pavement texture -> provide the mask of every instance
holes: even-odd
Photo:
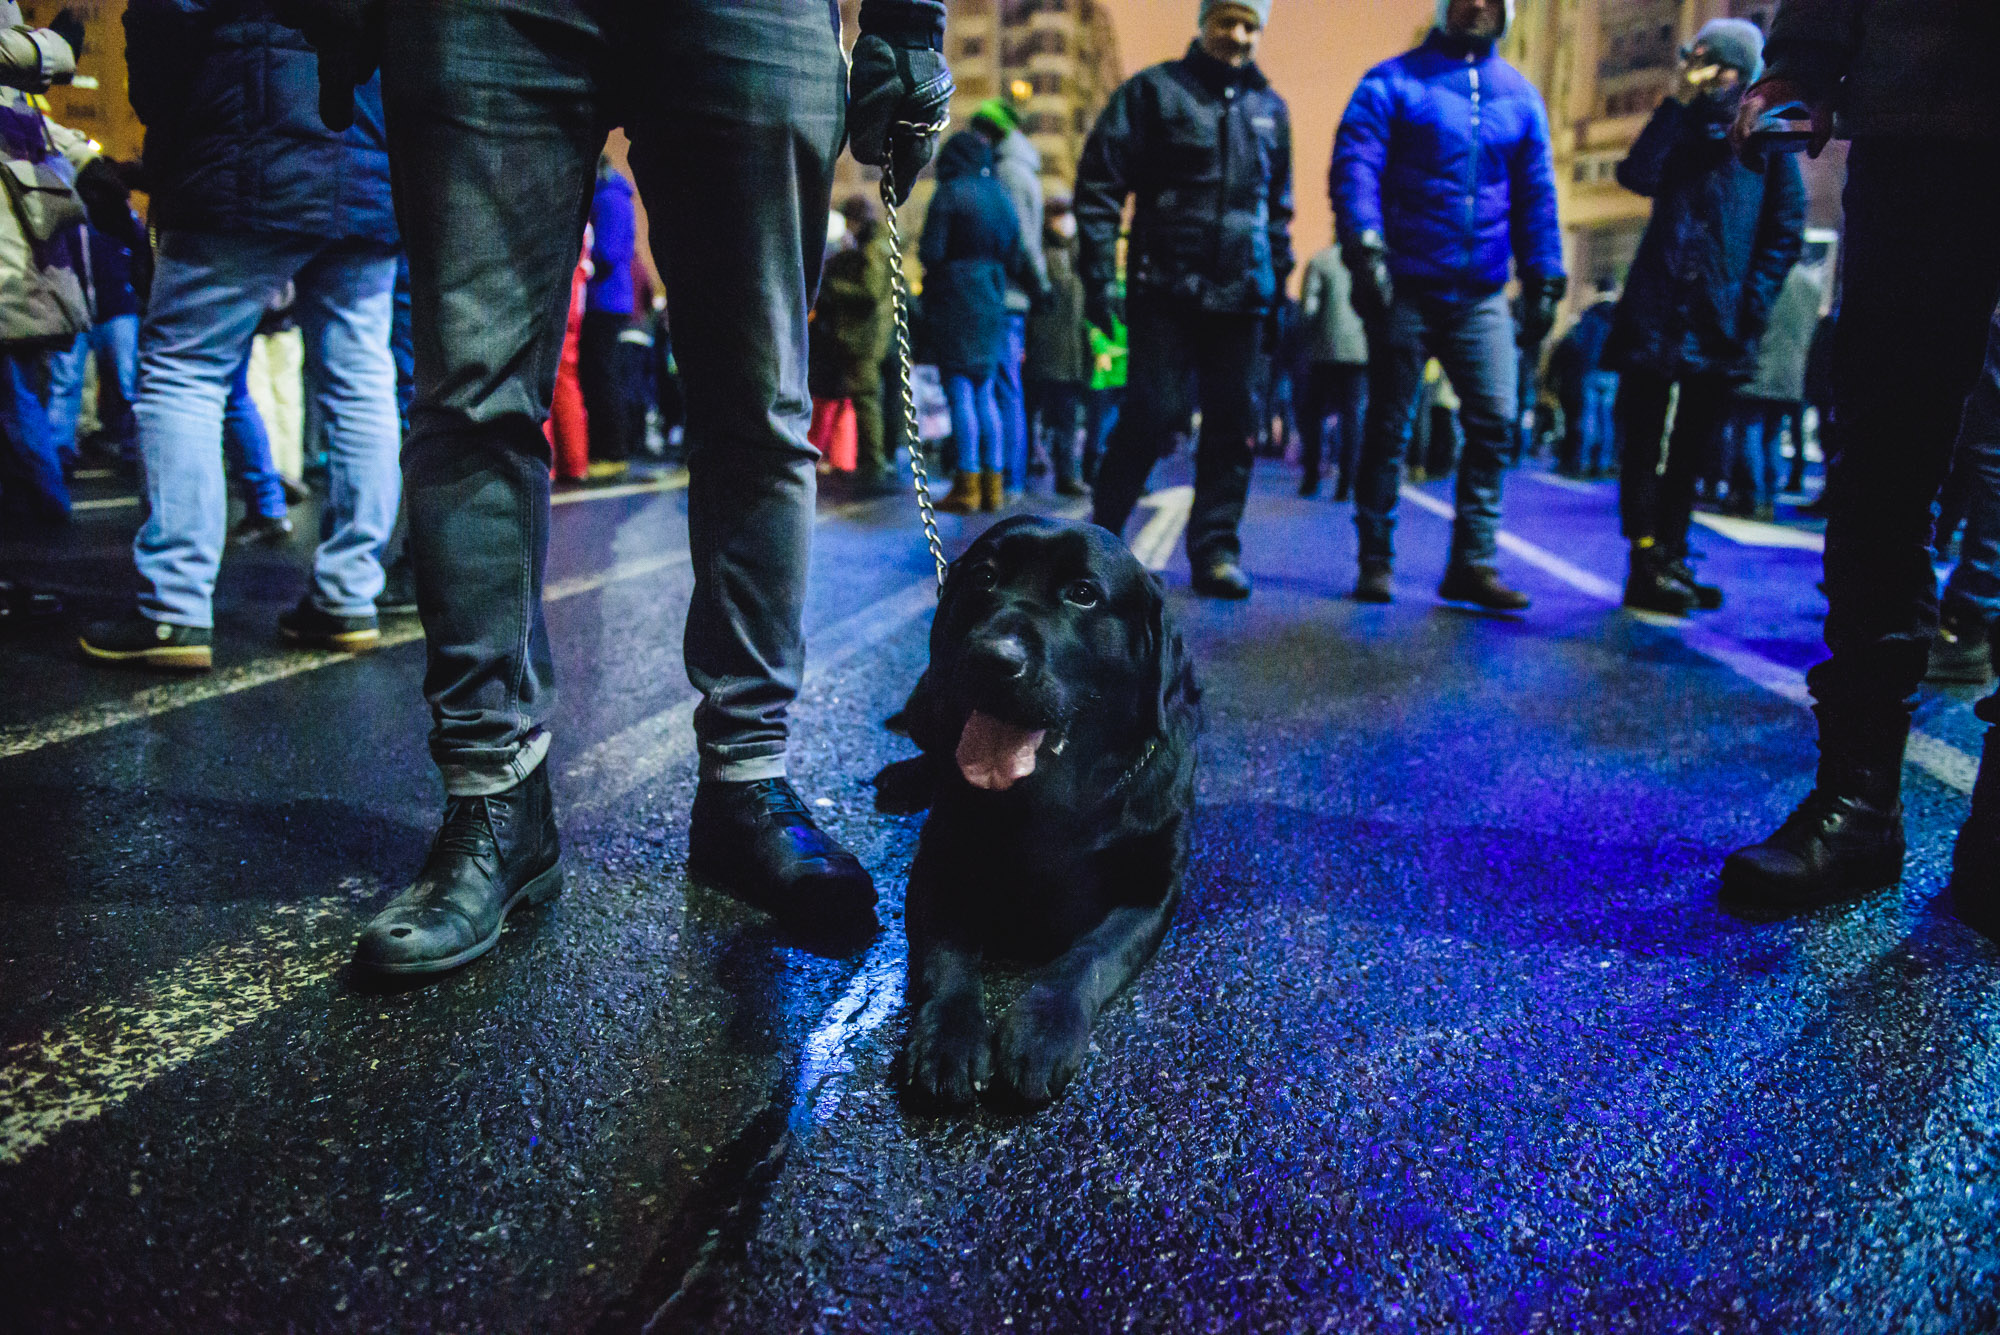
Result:
[[[1714,902],[1721,855],[1769,831],[1804,792],[1815,752],[1796,676],[1818,656],[1818,559],[1807,524],[1697,531],[1730,606],[1687,624],[1621,612],[1614,492],[1521,470],[1509,476],[1503,574],[1537,599],[1523,617],[1476,616],[1435,601],[1448,531],[1433,484],[1405,500],[1393,606],[1353,605],[1354,535],[1346,506],[1295,498],[1288,469],[1262,463],[1245,530],[1248,604],[1192,599],[1177,551],[1166,574],[1208,696],[1188,897],[1157,959],[1099,1020],[1091,1063],[1051,1109],[936,1118],[903,1106],[892,1070],[904,1023],[901,894],[919,820],[874,812],[869,777],[912,748],[882,726],[925,664],[931,571],[907,500],[822,505],[793,774],[822,817],[878,874],[885,931],[854,957],[819,958],[682,874],[694,769],[679,637],[689,591],[683,491],[581,492],[556,511],[549,620],[561,683],[553,768],[570,876],[558,901],[516,917],[489,958],[430,987],[374,989],[345,965],[356,930],[420,862],[442,803],[426,754],[416,630],[363,658],[285,654],[272,619],[302,591],[307,546],[230,556],[221,584],[216,674],[193,682],[82,667],[61,630],[12,634],[0,655],[0,1296],[0,1329],[28,1331],[1989,1331],[2000,1328],[2000,952],[1935,905],[1980,746],[1971,688],[1927,694],[1906,787],[1911,854],[1902,887],[1856,906],[1772,924],[1738,921]],[[57,540],[0,542],[0,561],[67,593],[75,621],[121,608],[136,510],[106,504]],[[954,550],[986,522],[947,520]]]

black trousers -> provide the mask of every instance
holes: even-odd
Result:
[[[595,310],[584,315],[579,333],[579,383],[588,417],[590,457],[597,460],[618,461],[630,459],[643,443],[645,416],[643,373],[644,346],[620,341],[631,317]]]
[[[1137,297],[1130,304],[1128,376],[1124,406],[1106,444],[1094,488],[1094,522],[1121,534],[1152,470],[1192,412],[1190,381],[1203,416],[1196,459],[1195,496],[1186,535],[1187,550],[1193,564],[1241,553],[1238,533],[1250,482],[1255,409],[1256,362],[1260,354],[1261,316],[1249,313],[1215,313]]]
[[[1650,539],[1676,558],[1685,556],[1697,481],[1711,453],[1730,404],[1730,383],[1720,375],[1690,375],[1674,380],[1648,370],[1621,371],[1615,412],[1623,445],[1620,480],[1621,531],[1628,540]],[[1680,393],[1671,437],[1665,432],[1670,393],[1677,382]]]
[[[1846,185],[1843,296],[1834,344],[1834,391],[1839,451],[1828,467],[1825,583],[1830,606],[1824,629],[1830,657],[1807,674],[1820,722],[1822,753],[1829,761],[1850,747],[1868,754],[1903,743],[1937,623],[1937,592],[1931,557],[1934,505],[1948,472],[1963,407],[1983,364],[1987,326],[2000,294],[2000,144],[1898,139],[1855,141]]]
[[[1316,482],[1321,475],[1325,447],[1327,418],[1334,417],[1337,421],[1332,462],[1337,482],[1344,487],[1352,484],[1364,426],[1368,389],[1367,368],[1362,365],[1316,362],[1310,366],[1299,396],[1297,417],[1301,438],[1303,476]]]

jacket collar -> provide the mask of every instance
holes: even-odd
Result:
[[[1473,39],[1451,33],[1440,27],[1434,27],[1419,49],[1441,55],[1456,62],[1472,61],[1481,62],[1493,58],[1496,43],[1494,39]]]
[[[1268,81],[1253,61],[1241,67],[1233,67],[1209,55],[1196,39],[1190,46],[1181,64],[1205,88],[1219,97],[1232,86],[1239,89],[1262,90],[1269,87]]]

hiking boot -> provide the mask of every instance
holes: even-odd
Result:
[[[1659,569],[1662,576],[1685,587],[1692,595],[1695,609],[1707,611],[1718,610],[1724,603],[1724,593],[1718,586],[1701,583],[1695,576],[1690,566],[1684,558],[1668,558],[1661,561]]]
[[[1854,727],[1854,719],[1841,720],[1839,730],[1829,728],[1826,706],[1819,706],[1821,753],[1814,789],[1769,838],[1729,854],[1722,868],[1722,897],[1726,905],[1769,915],[1785,915],[1861,897],[1894,884],[1900,879],[1905,849],[1900,796],[1901,764],[1908,733],[1908,716],[1900,714],[1866,727]]]
[[[294,531],[292,521],[286,516],[267,517],[251,515],[241,520],[229,534],[228,545],[233,548],[243,548],[253,546],[282,546],[289,541]]]
[[[92,623],[78,639],[84,654],[96,660],[138,666],[188,671],[205,671],[212,667],[212,630],[149,619],[135,612],[124,619]]]
[[[1445,601],[1470,603],[1489,611],[1512,612],[1525,610],[1531,606],[1531,600],[1526,594],[1502,584],[1492,566],[1454,562],[1448,568],[1437,590],[1438,596]]]
[[[952,487],[946,495],[935,502],[935,509],[941,512],[959,515],[970,515],[979,511],[981,499],[980,475],[975,472],[961,472],[956,473]]]
[[[492,795],[448,797],[444,819],[416,881],[372,919],[357,941],[353,962],[360,968],[389,976],[425,976],[455,969],[488,952],[498,941],[507,915],[522,903],[541,905],[559,893],[564,879],[545,763],[514,787]]]
[[[1006,492],[1003,473],[996,471],[984,471],[979,474],[980,509],[984,512],[997,512],[1019,495],[1011,496]]]
[[[1387,562],[1363,561],[1352,596],[1355,601],[1368,604],[1389,604],[1393,599],[1391,584],[1391,565]]]
[[[820,829],[787,778],[742,782],[700,781],[690,819],[688,874],[768,914],[788,928],[815,933],[833,929],[873,925],[876,894],[871,878],[853,854]]]
[[[1993,668],[1989,631],[1975,618],[1961,618],[1947,614],[1941,620],[1930,646],[1926,680],[1935,683],[1983,685],[1992,678]]]
[[[334,614],[320,609],[307,594],[294,609],[279,615],[278,624],[281,636],[285,641],[298,647],[346,652],[359,652],[374,648],[380,638],[378,617],[373,614],[351,616]]]
[[[1962,921],[1996,942],[2000,942],[2000,743],[1995,742],[1995,729],[1989,729],[1972,795],[1970,811],[1956,838],[1948,894],[1951,911]],[[1976,707],[1984,717],[1992,699]]]
[[[1630,551],[1627,580],[1624,587],[1623,606],[1676,617],[1686,616],[1695,607],[1697,594],[1690,585],[1672,577],[1667,570],[1668,563],[1656,546],[1634,546]]]
[[[1194,571],[1191,583],[1193,591],[1205,597],[1228,600],[1248,599],[1252,591],[1251,583],[1235,558],[1227,555],[1219,555],[1199,563]]]

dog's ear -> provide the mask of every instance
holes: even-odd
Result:
[[[1167,610],[1163,584],[1157,574],[1147,575],[1148,633],[1151,678],[1149,683],[1148,700],[1150,732],[1155,735],[1166,731],[1176,702],[1187,697],[1192,690],[1190,662],[1183,639]]]
[[[899,715],[904,733],[923,750],[928,753],[955,747],[957,738],[945,736],[948,725],[944,720],[930,672],[926,671],[920,678]]]

